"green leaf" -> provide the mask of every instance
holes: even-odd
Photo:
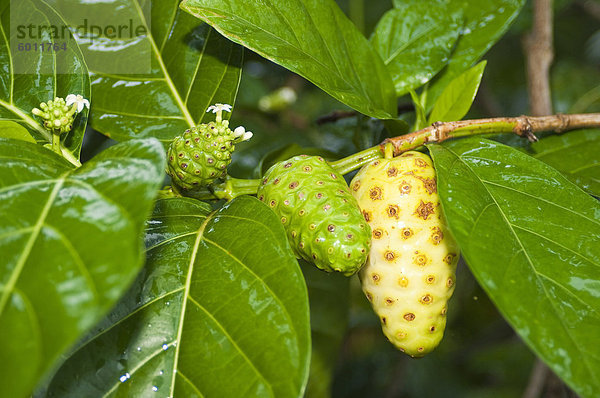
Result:
[[[164,149],[157,140],[138,140],[111,147],[78,169],[74,169],[66,160],[38,145],[16,140],[0,139],[0,229],[0,252],[3,258],[0,270],[0,340],[7,343],[0,350],[0,380],[5,396],[19,398],[27,396],[39,380],[65,351],[105,314],[127,288],[143,263],[143,248],[141,239],[144,223],[164,174]]]
[[[105,57],[125,59],[135,56],[140,58],[140,62],[150,58],[150,69],[148,74],[113,73],[114,65],[107,61],[90,63],[90,70],[93,74],[92,88],[94,97],[91,122],[93,127],[102,133],[118,141],[142,137],[154,137],[166,144],[186,129],[206,121],[214,120],[214,115],[205,112],[211,104],[218,103],[234,104],[241,75],[243,48],[228,41],[208,26],[178,8],[179,0],[164,0],[151,2],[151,17],[146,16],[141,8],[146,4],[137,0],[120,0],[90,4],[88,0],[70,0],[68,4],[71,25],[78,26],[82,15],[102,15],[118,21],[132,20],[134,25],[147,28],[149,32],[138,52],[132,52],[126,45],[119,48],[117,39],[110,45],[84,47],[87,56],[101,60]]]
[[[531,145],[534,157],[546,163],[560,171],[574,183],[578,185],[590,193],[600,196],[600,145],[600,130],[582,130],[559,135],[553,135],[543,139]]]
[[[308,287],[310,302],[312,349],[310,375],[305,397],[310,398],[331,398],[331,387],[333,372],[338,361],[339,353],[348,326],[349,288],[349,278],[337,273],[326,273],[318,269],[312,264],[300,260],[301,267]]]
[[[388,11],[380,20],[371,39],[371,43],[381,56],[393,79],[397,95],[400,96],[426,83],[447,64],[462,27],[462,21],[459,13],[452,13],[446,0],[437,0],[424,2],[420,0],[408,0],[397,4],[395,9]]]
[[[454,78],[470,67],[486,53],[502,36],[519,13],[526,0],[495,0],[481,1],[459,0],[449,0],[449,7],[457,12],[462,12],[465,22],[465,27],[461,36],[458,41],[447,67],[434,80],[430,89],[430,98],[433,102]],[[395,7],[401,4],[403,0],[394,0]]]
[[[429,117],[429,124],[439,121],[444,122],[461,120],[468,112],[476,96],[484,71],[486,65],[486,61],[482,61],[452,80],[444,90],[437,100]]]
[[[600,345],[593,343],[600,334],[600,244],[600,203],[582,191],[553,168],[513,148],[488,140],[471,138],[430,146],[438,176],[443,209],[451,230],[461,248],[464,258],[479,282],[503,315],[526,343],[566,382],[582,397],[596,397],[600,395]]]
[[[50,133],[40,125],[40,119],[32,115],[31,111],[41,103],[59,97],[66,98],[68,94],[79,94],[90,100],[91,95],[90,82],[87,67],[79,48],[74,40],[56,39],[49,37],[34,40],[28,37],[19,41],[25,43],[54,43],[58,45],[66,44],[66,50],[54,51],[33,51],[26,52],[10,47],[11,32],[10,28],[11,16],[14,24],[41,26],[65,26],[64,21],[56,11],[44,2],[33,0],[18,1],[4,2],[0,7],[1,18],[0,29],[0,111],[0,119],[20,123],[37,141],[50,142]],[[85,108],[76,118],[71,132],[63,139],[66,150],[64,156],[73,161],[79,157],[89,109]],[[15,65],[16,59],[21,60]],[[13,35],[12,40],[18,40]]]
[[[396,116],[396,98],[392,80],[381,59],[365,38],[332,0],[272,0],[267,3],[241,0],[184,0],[181,5],[183,9],[208,23],[229,39],[250,49],[262,56],[304,77],[343,103],[371,117],[386,119]]]
[[[164,397],[301,397],[307,379],[311,345],[310,340],[308,298],[303,277],[289,245],[283,228],[276,215],[257,199],[246,196],[235,199],[219,210],[211,213],[210,205],[191,199],[173,199],[159,200],[146,234],[147,260],[145,269],[126,296],[98,329],[61,368],[50,385],[50,396],[71,397],[98,397],[102,396],[141,397],[152,396],[156,392]]]
[[[36,143],[36,141],[29,132],[28,130],[16,122],[4,120],[0,120],[0,138],[6,138],[20,140],[29,142]]]

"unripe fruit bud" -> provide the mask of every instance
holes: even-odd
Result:
[[[226,177],[226,170],[231,161],[231,156],[236,147],[232,144],[237,140],[232,130],[228,126],[228,121],[224,120],[220,122],[211,122],[188,129],[182,135],[175,138],[170,145],[168,152],[167,174],[171,176],[173,183],[187,191],[211,184],[217,179]]]
[[[437,190],[435,171],[430,158],[419,152],[411,151],[391,159],[379,159],[363,167],[350,184],[351,189],[372,229],[372,245],[369,258],[360,275],[363,291],[381,321],[384,334],[398,349],[414,357],[421,357],[433,350],[442,339],[446,321],[447,303],[454,290],[456,265],[458,261],[459,251],[444,222]]]
[[[363,219],[358,205],[352,196],[344,179],[321,157],[301,155],[276,164],[266,172],[257,194],[259,199],[271,207],[280,218],[286,230],[288,237],[296,256],[315,263],[317,267],[328,272],[337,271],[349,276],[359,270],[366,260],[370,245],[371,230]]]

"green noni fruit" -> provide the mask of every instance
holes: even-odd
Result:
[[[69,106],[63,98],[56,97],[55,99],[40,104],[41,109],[35,108],[32,111],[33,114],[43,119],[43,126],[52,133],[60,135],[69,132],[72,128],[74,120],[77,113],[77,105]]]
[[[370,228],[363,218],[356,200],[351,194],[345,180],[322,157],[300,155],[274,165],[266,173],[258,190],[258,198],[272,208],[278,215],[286,231],[296,256],[315,263],[318,268],[328,272],[337,271],[347,275],[355,274],[365,262],[370,248],[371,234]]]
[[[189,190],[212,184],[216,179],[225,177],[227,173],[227,167],[231,161],[231,156],[235,148],[235,144],[248,138],[252,134],[244,131],[243,127],[239,127],[234,131],[230,130],[228,119],[202,124],[186,130],[182,135],[175,138],[170,145],[168,152],[167,172],[178,187]]]

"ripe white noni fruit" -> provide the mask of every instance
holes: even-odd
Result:
[[[419,152],[411,151],[394,158],[376,160],[363,167],[350,184],[351,190],[372,230],[372,243],[368,261],[359,274],[364,293],[381,321],[384,334],[398,349],[414,357],[420,357],[432,351],[442,339],[446,321],[447,303],[455,288],[455,273],[459,255],[458,248],[445,225],[437,192],[436,177],[431,158]]]

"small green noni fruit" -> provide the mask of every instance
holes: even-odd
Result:
[[[64,98],[57,97],[54,99],[40,104],[41,109],[35,108],[32,111],[33,114],[43,119],[43,124],[45,128],[54,134],[60,135],[68,132],[72,129],[75,117],[77,113],[77,105],[68,106]]]
[[[422,153],[411,151],[391,159],[379,159],[363,167],[350,184],[354,196],[357,200],[365,218],[372,228],[372,245],[368,261],[360,274],[363,291],[381,321],[384,334],[398,349],[414,357],[420,357],[432,351],[442,339],[446,321],[447,303],[455,288],[455,273],[459,255],[458,247],[446,227],[441,210],[437,189],[435,172],[431,159]]]
[[[258,198],[272,208],[281,219],[296,256],[315,263],[318,268],[328,272],[337,271],[347,275],[352,275],[362,267],[366,260],[370,246],[371,230],[363,218],[357,203],[352,196],[344,179],[322,157],[301,155],[273,165],[266,173],[258,190]]]
[[[178,187],[189,190],[209,185],[219,178],[224,178],[227,172],[227,167],[231,161],[231,156],[235,148],[235,143],[239,141],[240,136],[230,129],[227,119],[217,122],[209,122],[186,130],[182,135],[175,138],[171,143],[168,152],[167,172]]]

